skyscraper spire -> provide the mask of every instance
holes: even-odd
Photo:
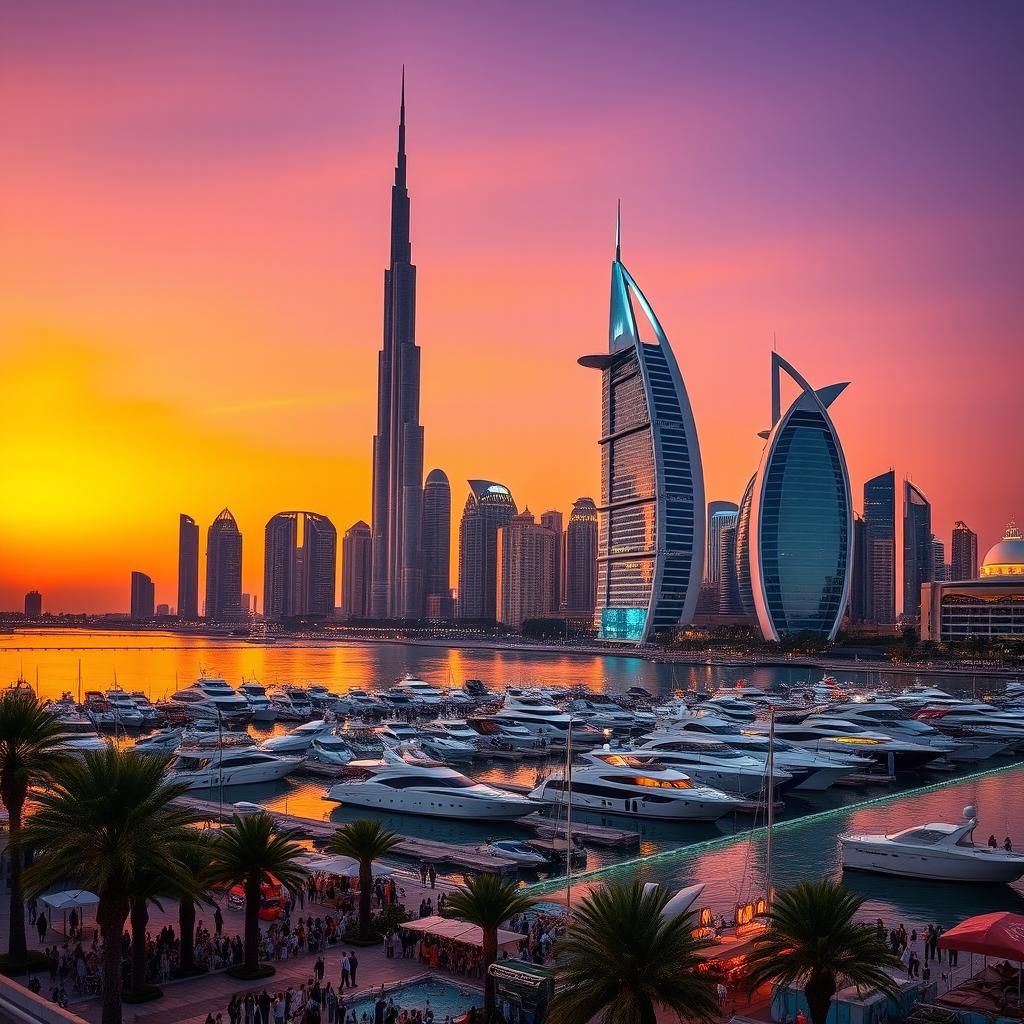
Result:
[[[615,258],[616,262],[621,262],[621,230],[621,198],[617,202],[616,224],[615,247]]]
[[[404,63],[402,67],[401,84],[400,119],[398,134],[398,149],[396,166],[395,185],[404,188],[406,184],[405,119],[405,71]]]

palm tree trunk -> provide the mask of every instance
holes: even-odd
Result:
[[[258,873],[252,873],[245,883],[244,959],[244,966],[250,970],[255,970],[258,965],[259,923],[259,914],[261,898],[261,887]]]
[[[359,898],[359,937],[363,940],[368,940],[370,933],[371,903],[372,893],[372,862],[361,860],[359,876],[360,891]]]
[[[826,1024],[833,996],[836,992],[836,981],[834,976],[831,972],[823,971],[813,971],[810,976],[805,986],[805,996],[810,1012],[812,1024]]]
[[[131,984],[133,990],[140,990],[146,983],[146,928],[149,918],[146,899],[137,897],[131,901],[131,956],[132,966]]]
[[[179,903],[179,921],[180,943],[179,972],[183,975],[193,972],[194,966],[194,949],[196,908],[193,900],[184,896]]]
[[[25,932],[25,906],[21,879],[23,863],[23,852],[18,844],[22,821],[22,815],[25,795],[14,788],[9,792],[5,786],[3,801],[8,810],[10,840],[8,846],[11,876],[9,941],[8,956],[11,963],[25,960],[27,956],[27,948]]]
[[[640,1024],[657,1024],[657,1013],[651,1001],[647,999],[643,999],[640,1004],[640,1016],[639,1018]]]
[[[497,927],[487,927],[482,930],[482,950],[484,981],[484,1006],[483,1021],[487,1024],[492,1021],[493,1014],[494,994],[493,979],[489,972],[489,967],[497,960]]]
[[[103,996],[101,1020],[102,1024],[122,1024],[121,977],[121,950],[124,925],[129,913],[129,899],[122,892],[102,894],[97,909],[97,921],[103,941]]]

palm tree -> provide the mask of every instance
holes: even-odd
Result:
[[[557,946],[556,978],[560,989],[549,1012],[549,1024],[570,1024],[595,1018],[606,1024],[655,1024],[659,1005],[673,1012],[678,1019],[691,1018],[708,1021],[720,1014],[714,983],[708,974],[697,971],[701,961],[697,953],[708,944],[693,937],[694,923],[690,914],[661,917],[671,893],[659,886],[645,893],[641,882],[614,883],[587,896],[575,909],[565,938]]]
[[[167,780],[167,759],[108,748],[104,752],[86,752],[81,759],[65,761],[53,775],[52,786],[36,798],[37,809],[24,829],[23,842],[41,851],[38,859],[25,873],[26,890],[36,893],[70,877],[98,895],[97,921],[103,941],[103,1024],[121,1024],[121,946],[124,927],[130,911],[132,895],[142,871],[156,871],[169,880],[181,876],[176,853],[196,819],[190,811],[173,806],[172,801],[186,792],[187,786]]]
[[[884,968],[899,968],[899,962],[873,925],[854,921],[864,901],[833,880],[801,882],[778,896],[768,916],[768,929],[754,940],[754,948],[748,960],[748,983],[751,989],[768,982],[786,986],[802,984],[813,1024],[825,1024],[832,999],[841,983],[874,988],[890,996],[895,996],[899,988]]]
[[[275,833],[275,823],[269,814],[262,812],[239,817],[235,816],[231,824],[221,831],[211,851],[213,876],[224,883],[243,885],[245,894],[244,953],[243,975],[252,977],[261,974],[258,958],[259,946],[259,914],[262,884],[275,879],[291,891],[305,884],[307,871],[296,861],[306,851],[293,840],[299,835],[298,830],[286,829]],[[274,973],[269,964],[266,973]]]
[[[149,994],[143,994],[147,988],[146,973],[146,930],[149,920],[148,904],[153,903],[161,910],[160,897],[167,895],[174,883],[144,862],[140,862],[132,883],[130,893],[129,916],[131,931],[130,956],[131,964],[130,989],[137,999],[150,998],[160,993],[155,987]]]
[[[510,918],[527,910],[533,905],[533,900],[511,883],[504,883],[499,876],[491,873],[484,873],[469,879],[466,885],[452,893],[447,902],[448,912],[482,929],[482,955],[485,984],[483,1021],[491,1021],[493,1014],[493,980],[489,974],[489,967],[497,958],[497,933],[500,925]]]
[[[359,937],[363,940],[369,939],[370,931],[373,862],[384,856],[401,843],[401,836],[388,830],[378,821],[366,819],[358,819],[340,828],[330,837],[325,846],[327,852],[356,859],[359,863],[360,900],[359,905]]]
[[[182,869],[182,877],[178,886],[170,892],[178,902],[178,916],[180,939],[180,950],[178,974],[186,976],[195,971],[194,953],[196,906],[214,904],[214,877],[211,863],[212,855],[212,842],[208,832],[197,832],[190,840],[179,849],[177,857]]]
[[[10,969],[27,962],[28,957],[25,933],[25,908],[22,885],[23,851],[19,844],[24,807],[29,787],[44,784],[63,758],[61,747],[64,738],[59,724],[38,702],[33,693],[20,689],[11,689],[0,695],[0,797],[8,811],[10,838],[10,922],[7,964]]]

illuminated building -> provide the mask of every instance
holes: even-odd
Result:
[[[423,579],[421,532],[423,485],[423,429],[419,422],[420,352],[415,339],[416,267],[411,263],[410,208],[406,173],[404,71],[395,179],[392,189],[390,263],[385,273],[384,334],[378,365],[378,422],[373,444],[371,617],[379,619],[416,619],[422,615]]]
[[[207,530],[205,615],[208,620],[226,622],[239,621],[243,618],[242,597],[242,537],[232,514],[226,507],[218,515]]]
[[[370,606],[371,562],[371,529],[364,521],[358,521],[344,535],[342,545],[342,575],[341,616],[346,619],[364,619],[369,616]]]
[[[154,608],[155,590],[153,580],[147,575],[138,571],[132,571],[130,582],[130,618],[137,621],[148,620],[154,618]]]
[[[927,583],[922,586],[921,606],[922,610],[921,636],[936,642],[953,642],[977,637],[1000,638],[1011,637],[1024,639],[1024,538],[1012,522],[1002,540],[992,547],[986,555],[978,579]]]
[[[866,621],[868,601],[868,553],[866,539],[866,525],[863,517],[855,513],[853,524],[854,533],[852,577],[849,602],[849,618],[852,623],[862,623]]]
[[[953,528],[951,542],[951,572],[950,579],[955,580],[972,580],[978,578],[978,536],[962,521],[957,521]]]
[[[596,604],[598,552],[598,514],[595,502],[590,497],[581,497],[575,501],[571,510],[565,536],[565,605],[568,613],[581,615],[594,614]]]
[[[758,622],[765,639],[777,641],[785,636],[804,634],[830,640],[835,638],[848,602],[853,552],[853,513],[848,473],[841,443],[827,410],[848,384],[837,384],[816,391],[787,361],[772,353],[772,423],[752,489],[749,526],[749,554],[752,591]],[[785,414],[781,413],[780,376],[784,371],[801,390]]]
[[[867,481],[863,489],[865,560],[867,598],[864,621],[876,624],[891,624],[896,622],[896,495],[894,470],[890,470]]]
[[[617,222],[615,258],[612,265],[608,352],[581,357],[579,363],[602,372],[602,485],[600,515],[598,577],[595,624],[602,639],[644,643],[651,641],[656,633],[690,623],[696,607],[703,573],[705,511],[702,466],[693,414],[673,351],[654,310],[621,260],[620,232]],[[634,308],[634,300],[642,313],[644,341]]]
[[[537,523],[528,508],[498,529],[497,540],[496,618],[503,624],[518,630],[526,620],[548,617],[558,608],[551,608],[553,559],[555,536],[551,529]]]
[[[557,613],[564,602],[564,572],[563,568],[564,554],[563,514],[556,510],[550,510],[541,514],[539,522],[540,526],[550,531],[553,539],[551,557],[550,591],[547,603],[549,613]]]
[[[501,484],[485,480],[469,480],[470,489],[460,524],[458,617],[463,619],[482,620],[495,620],[497,611],[498,531],[501,527],[508,525],[517,513],[517,508],[509,489]]]
[[[39,591],[35,590],[26,593],[24,600],[24,615],[26,619],[36,620],[42,617],[42,596]]]
[[[427,475],[423,492],[423,511],[422,534],[425,600],[427,605],[441,607],[444,599],[450,599],[451,517],[451,490],[447,475],[440,469],[434,469]],[[438,598],[439,602],[432,602],[432,598]]]
[[[199,539],[199,529],[194,519],[186,514],[179,514],[178,572],[177,615],[183,619],[193,620],[198,618]]]
[[[721,533],[723,529],[735,525],[739,507],[733,502],[718,500],[707,503],[707,547],[705,561],[705,580],[717,588],[720,560],[719,554]]]
[[[945,543],[934,535],[932,537],[932,562],[930,579],[934,581],[946,581],[950,579],[949,568],[945,560]]]
[[[337,535],[335,527],[327,517],[311,512],[291,511],[276,514],[268,522],[265,529],[263,609],[266,620],[279,620],[294,617],[312,617],[325,618],[333,614],[336,579]]]
[[[735,612],[753,620],[756,616],[752,583],[750,553],[750,520],[756,475],[751,477],[745,488],[738,507],[737,520],[735,530],[735,572],[736,576],[735,595]]]
[[[904,483],[904,515],[903,552],[904,598],[903,614],[908,620],[917,621],[920,615],[921,586],[931,578],[933,559],[931,519],[931,505],[921,489],[908,479]]]

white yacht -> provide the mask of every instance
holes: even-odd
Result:
[[[156,731],[138,740],[132,749],[140,753],[155,754],[168,754],[173,752],[183,743],[184,731],[181,727],[168,727]]]
[[[137,705],[131,694],[115,686],[105,692],[104,697],[114,710],[117,723],[122,729],[138,729],[142,727],[144,720],[143,714]]]
[[[97,729],[115,728],[119,726],[119,719],[116,711],[112,704],[98,691],[86,691],[83,707],[83,713]]]
[[[369,759],[378,758],[382,755],[384,748],[383,742],[372,726],[364,723],[350,721],[342,728],[338,730],[337,734],[353,752],[357,759]]]
[[[283,685],[271,689],[268,694],[276,713],[277,721],[306,721],[312,718],[314,714],[313,705],[305,688],[293,685]]]
[[[526,843],[515,840],[498,840],[488,843],[480,852],[487,852],[499,856],[511,859],[523,867],[538,867],[549,863],[549,858]]]
[[[930,704],[916,714],[945,733],[956,737],[973,736],[991,739],[1005,740],[1009,745],[1006,749],[1016,752],[1024,748],[1024,717],[1011,711],[1004,711],[982,702],[971,702],[933,708]]]
[[[307,755],[308,759],[323,765],[342,766],[347,764],[354,759],[354,755],[348,744],[341,738],[333,734],[322,734],[314,737],[309,747]]]
[[[1024,876],[1024,854],[974,844],[972,835],[977,825],[975,807],[964,807],[964,820],[961,824],[934,823],[908,828],[892,834],[853,834],[840,836],[842,868],[906,877],[958,882],[1010,883]]]
[[[57,719],[61,729],[63,748],[72,753],[96,752],[105,750],[108,742],[99,736],[96,728],[88,718],[76,711],[60,715]]]
[[[256,747],[213,747],[209,749],[181,749],[170,763],[170,781],[178,783],[187,783],[190,789],[205,789],[214,787],[261,783],[282,779],[302,762],[300,757],[284,756]]]
[[[267,724],[273,723],[276,719],[277,713],[268,695],[265,687],[255,679],[251,679],[240,684],[238,691],[247,701],[252,712],[252,721],[256,723]]]
[[[402,720],[393,719],[384,721],[377,732],[384,744],[391,744],[414,743],[419,737],[419,733],[416,727]]]
[[[345,714],[360,714],[369,712],[378,713],[382,710],[381,702],[373,693],[361,688],[354,688],[348,690],[339,700],[337,706],[338,713]]]
[[[571,806],[638,817],[677,820],[716,821],[739,805],[741,801],[718,790],[696,784],[688,775],[650,759],[612,753],[592,753],[587,755],[588,763],[571,771]],[[545,779],[530,793],[530,799],[553,804],[564,804],[568,797],[565,776],[558,773]]]
[[[341,697],[322,684],[311,684],[305,689],[315,711],[323,711],[328,710],[333,712],[337,710]]]
[[[234,722],[244,722],[251,719],[252,712],[248,701],[222,678],[214,677],[201,677],[190,687],[177,691],[171,695],[170,701],[186,709],[194,719],[218,720],[229,723]]]
[[[463,720],[437,720],[426,725],[419,731],[419,742],[426,751],[444,760],[455,761],[468,761],[478,754],[478,742],[480,738]]]
[[[151,727],[158,723],[161,719],[161,715],[159,709],[152,703],[147,695],[141,691],[132,691],[130,696],[133,702],[142,715],[142,719],[143,727]]]
[[[527,727],[508,720],[497,720],[488,716],[469,719],[467,723],[478,735],[477,746],[482,755],[492,751],[505,753],[515,751],[535,753],[543,748],[545,741],[537,737]]]
[[[626,752],[638,757],[655,758],[665,765],[682,771],[699,783],[745,797],[757,795],[764,789],[767,776],[767,764],[765,759],[742,753],[713,737],[668,732],[648,734]],[[793,776],[777,764],[773,770],[772,789],[779,788],[793,781]]]
[[[326,798],[350,806],[371,808],[436,817],[476,820],[508,820],[522,817],[535,810],[534,804],[526,797],[477,782],[448,767],[413,764],[394,751],[385,750],[383,760],[375,762],[351,762],[347,769],[350,775],[327,790]]]
[[[439,689],[416,677],[406,675],[394,685],[389,693],[407,693],[410,703],[424,707],[431,707],[440,705],[443,701],[443,692]]]
[[[573,717],[549,702],[543,697],[509,691],[506,696],[502,707],[491,716],[496,721],[523,726],[535,737],[558,743],[565,743],[571,723],[573,727],[573,742],[577,744],[585,733],[581,723],[577,723]],[[591,730],[595,736],[593,743],[602,740],[601,734]]]
[[[570,700],[566,709],[575,719],[600,730],[627,731],[636,726],[636,717],[634,713],[624,709],[610,701],[595,700],[589,697],[583,697]]]
[[[259,745],[260,749],[278,754],[287,754],[304,755],[310,748],[315,738],[333,734],[335,726],[335,721],[326,719],[307,722],[297,726],[286,733],[266,739]]]

